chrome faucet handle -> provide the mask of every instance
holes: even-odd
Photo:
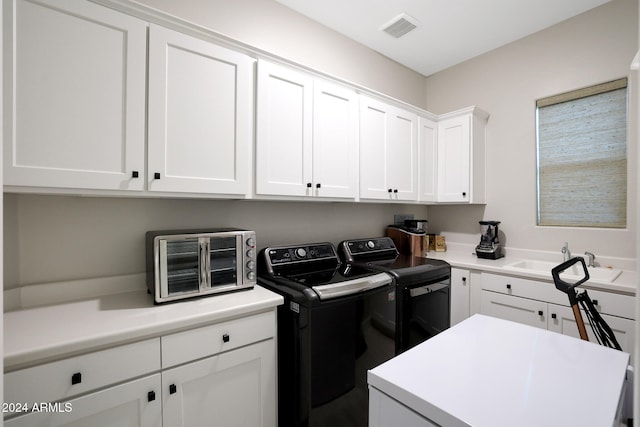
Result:
[[[595,260],[596,256],[592,253],[587,251],[586,250],[584,254],[587,256],[588,260],[587,266],[590,267],[595,267]]]

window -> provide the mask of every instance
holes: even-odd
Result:
[[[618,228],[626,228],[627,186],[627,78],[543,99],[537,101],[537,170],[538,192],[538,226],[564,226]]]

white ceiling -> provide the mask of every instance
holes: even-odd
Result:
[[[426,76],[536,32],[610,1],[605,0],[405,0],[275,0],[280,3]],[[405,13],[419,21],[418,27],[397,40],[379,29],[401,13]]]

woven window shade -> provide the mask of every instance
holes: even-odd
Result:
[[[626,78],[618,81],[538,101],[538,224],[545,226],[563,226],[621,228],[626,227],[627,163],[627,101]]]

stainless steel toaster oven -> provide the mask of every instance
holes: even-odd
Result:
[[[251,288],[256,284],[256,237],[253,231],[230,228],[225,229],[149,231],[146,235],[147,269],[147,285],[150,293],[154,295],[154,300],[156,304],[183,299]]]

